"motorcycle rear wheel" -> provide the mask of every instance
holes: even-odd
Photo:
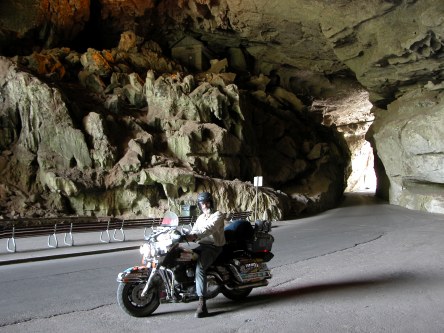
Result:
[[[246,298],[251,292],[253,288],[237,289],[238,290],[232,289],[232,290],[224,288],[223,287],[222,294],[227,298],[236,301],[242,300]]]
[[[117,290],[117,301],[121,309],[128,314],[134,317],[145,317],[151,315],[158,307],[160,303],[158,290],[155,286],[151,287],[148,291],[146,295],[142,298],[141,294],[145,286],[145,283],[120,283]]]

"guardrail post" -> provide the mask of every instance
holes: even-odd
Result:
[[[16,248],[15,235],[15,228],[13,225],[12,232],[12,237],[7,239],[7,251],[10,252],[16,252]],[[12,243],[13,247],[11,250],[10,246],[10,243]]]
[[[58,246],[58,243],[56,235],[57,224],[54,225],[54,230],[53,234],[48,236],[48,247],[55,248],[59,247]],[[51,241],[52,237],[54,240],[54,244],[55,245],[51,244]]]
[[[122,220],[121,228],[119,230],[121,231],[122,237],[121,239],[116,238],[116,235],[117,229],[114,229],[113,236],[113,240],[118,241],[123,241],[121,242],[125,241],[125,234],[123,229],[125,220]]]
[[[70,229],[68,233],[65,232],[64,237],[64,244],[69,246],[73,246],[74,244],[73,236],[72,231],[73,227],[73,223],[70,224]]]
[[[107,236],[108,240],[103,240],[103,232],[104,234],[103,230],[100,234],[100,241],[105,243],[109,243],[111,240],[109,232],[110,220],[111,219],[108,219],[107,228],[105,231],[105,232]]]

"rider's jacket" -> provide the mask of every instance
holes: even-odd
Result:
[[[198,239],[198,243],[203,244],[219,246],[223,246],[226,242],[224,234],[224,225],[225,215],[218,211],[217,211],[207,216],[205,214],[201,214],[197,219],[192,229],[191,233],[197,235]]]

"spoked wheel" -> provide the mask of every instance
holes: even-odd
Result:
[[[236,301],[245,299],[251,292],[253,288],[236,289],[231,290],[224,288],[223,287],[222,294],[229,299],[234,300]]]
[[[141,296],[143,290],[145,286],[145,283],[120,283],[117,290],[117,301],[121,309],[128,314],[135,317],[144,317],[149,315],[153,313],[158,307],[160,303],[158,289],[154,286],[150,288],[145,296]]]

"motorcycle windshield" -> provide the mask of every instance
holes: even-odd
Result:
[[[163,217],[161,225],[164,226],[175,227],[179,225],[179,220],[178,216],[174,212],[168,211],[167,211]]]

